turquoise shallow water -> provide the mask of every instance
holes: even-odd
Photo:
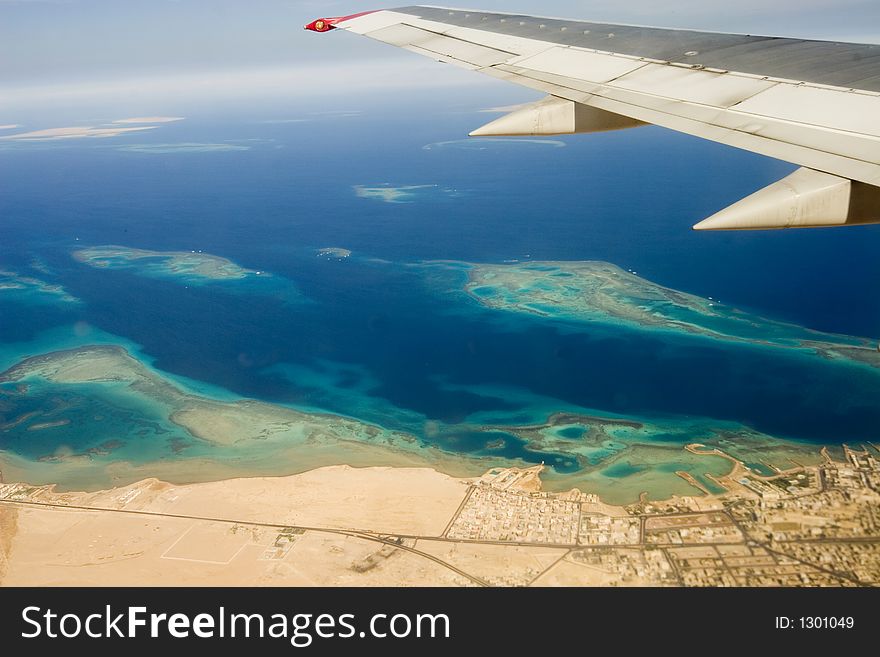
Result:
[[[556,435],[571,439],[577,439],[583,436],[585,429],[581,426],[576,425],[573,426],[561,428],[556,431]]]
[[[54,385],[35,379],[27,381],[27,394],[0,399],[0,406],[8,422],[37,413],[12,429],[3,430],[4,447],[28,459],[36,460],[68,455],[88,455],[100,459],[150,462],[197,442],[182,429],[167,421],[167,415],[153,403],[128,392],[125,385],[109,383]],[[39,427],[63,420],[65,425],[45,428]],[[0,390],[12,390],[12,384],[1,384]]]
[[[583,408],[534,395],[525,390],[479,386],[466,391],[473,398],[504,400],[511,408],[505,412],[475,413],[456,423],[439,422],[392,405],[371,403],[376,383],[362,371],[325,361],[319,374],[305,370],[285,371],[287,376],[322,393],[333,389],[347,391],[344,396],[311,398],[312,405],[290,404],[301,411],[320,412],[327,404],[343,403],[350,412],[346,416],[394,426],[419,438],[414,444],[397,443],[397,448],[417,453],[428,445],[490,463],[543,463],[548,466],[548,486],[566,488],[577,485],[602,492],[610,501],[631,502],[645,489],[654,497],[692,493],[675,472],[686,470],[710,491],[720,490],[704,473],[724,474],[730,466],[722,459],[695,457],[680,450],[685,444],[696,441],[720,445],[735,454],[746,446],[770,449],[759,457],[788,467],[785,446],[801,452],[800,459],[816,448],[751,434],[738,424],[709,419],[633,418]],[[276,442],[250,441],[243,444],[216,446],[197,439],[168,418],[175,408],[142,395],[119,381],[82,384],[50,383],[36,376],[0,384],[0,432],[5,450],[44,466],[38,477],[47,477],[45,465],[58,464],[52,480],[68,486],[68,476],[82,486],[82,473],[77,467],[68,471],[63,464],[71,457],[109,466],[119,461],[149,468],[169,461],[194,462],[189,471],[197,478],[194,459],[207,458],[241,475],[265,473],[272,455],[284,446]],[[120,344],[142,359],[136,345],[81,326],[43,336],[32,344],[7,345],[2,355],[4,365],[59,347],[70,349],[90,343]],[[144,359],[153,376],[171,381],[178,389],[209,399],[235,401],[242,398],[214,386],[167,375]],[[580,421],[563,420],[559,426],[544,425],[552,415],[570,413]],[[769,468],[743,452],[758,473],[769,474]],[[654,444],[666,446],[645,458],[643,446]],[[451,392],[465,393],[461,387],[445,384]],[[272,472],[284,467],[276,458]],[[729,434],[738,436],[732,444],[724,438]],[[290,469],[299,468],[295,456]],[[345,459],[344,450],[334,458]]]
[[[626,462],[619,462],[606,468],[602,471],[605,477],[622,478],[637,474],[637,473],[645,470],[646,466],[635,466]]]

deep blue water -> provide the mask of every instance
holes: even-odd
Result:
[[[691,224],[793,170],[789,165],[654,128],[564,139],[566,147],[501,144],[482,149],[447,147],[423,150],[425,144],[458,139],[491,116],[471,112],[371,106],[363,115],[290,124],[263,124],[245,116],[197,117],[133,137],[43,145],[27,144],[0,151],[1,268],[27,272],[35,255],[54,272],[52,277],[85,303],[69,309],[21,304],[0,296],[0,342],[25,341],[48,328],[81,320],[140,344],[160,368],[258,398],[330,410],[408,430],[424,418],[452,426],[481,411],[516,419],[521,403],[484,390],[510,385],[563,403],[628,415],[699,416],[735,421],[774,435],[821,442],[876,440],[880,417],[880,375],[867,369],[734,344],[594,327],[572,332],[535,317],[507,314],[502,320],[462,297],[437,292],[461,284],[455,272],[430,277],[407,264],[435,258],[489,263],[517,258],[609,261],[656,282],[813,328],[862,336],[879,336],[880,227],[739,234],[693,233]],[[219,285],[188,286],[123,270],[97,270],[72,260],[71,249],[105,243],[157,250],[200,249],[292,280],[310,303],[292,304],[271,295],[237,294]],[[470,433],[465,429],[433,439],[451,450],[515,456],[522,451],[514,436]],[[167,154],[120,152],[115,147],[135,143],[248,141],[249,151]],[[353,185],[439,185],[404,205],[356,197]],[[330,246],[350,248],[355,257],[340,261],[315,258],[315,249]],[[315,374],[292,380],[272,367],[298,365]],[[329,362],[340,368],[322,378]]]

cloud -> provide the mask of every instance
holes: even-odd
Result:
[[[153,129],[157,126],[150,126],[123,128],[102,128],[83,126],[53,128],[2,136],[0,140],[37,142],[83,138],[104,138],[115,137],[125,133]]]
[[[0,125],[0,130],[8,130],[17,128],[21,127],[20,124],[6,124],[4,125]]]
[[[430,60],[404,57],[400,58],[291,67],[287,66],[229,70],[169,75],[160,75],[45,85],[0,86],[0,93],[6,107],[36,107],[54,103],[97,102],[114,105],[133,99],[180,103],[182,99],[203,101],[211,99],[313,97],[359,93],[376,90],[434,88],[492,84],[485,77],[470,75],[466,71],[449,66],[441,66]]]

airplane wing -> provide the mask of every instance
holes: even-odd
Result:
[[[797,164],[801,169],[693,226],[698,230],[764,229],[880,223],[880,45],[843,43],[619,25],[424,6],[412,6],[316,20],[305,27],[318,33],[341,28],[429,57],[547,93],[547,97],[471,132],[474,136],[564,134],[603,131],[653,124]]]

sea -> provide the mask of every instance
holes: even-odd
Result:
[[[793,165],[650,126],[613,133],[529,139],[469,140],[467,132],[494,118],[491,95],[442,90],[417,96],[315,97],[293,102],[185,108],[185,119],[114,137],[37,141],[0,140],[0,269],[61,286],[77,303],[0,291],[0,371],[27,356],[89,342],[88,332],[127,346],[158,371],[216,398],[251,398],[308,411],[339,414],[415,435],[421,442],[465,456],[492,456],[499,464],[536,463],[549,455],[493,427],[540,424],[557,412],[602,412],[621,418],[650,418],[662,424],[734,426],[795,443],[819,446],[880,440],[880,371],[794,351],[610,325],[577,325],[539,316],[488,309],[463,292],[469,263],[520,263],[532,261],[605,261],[657,284],[713,300],[758,316],[830,333],[880,339],[880,227],[729,233],[693,232],[692,224],[795,170]],[[274,286],[237,285],[235,280],[198,284],[170,276],[151,276],[136,267],[93,267],[71,256],[78,249],[109,245],[153,251],[208,253],[273,277]],[[53,451],[53,432],[0,431],[0,449],[33,460]],[[125,117],[95,110],[89,115],[49,118],[34,126],[27,116],[8,118],[31,129],[111,122]],[[128,408],[139,446],[122,452],[128,460],[160,458],[150,425]],[[68,449],[111,438],[86,422],[60,429]],[[25,405],[57,404],[76,390],[35,388]],[[620,461],[609,465],[609,476],[624,477],[640,468]],[[568,472],[584,465],[566,457],[552,466]],[[660,433],[642,438],[647,445],[673,440]],[[349,257],[319,253],[325,248],[346,249]],[[498,101],[524,100],[511,92]]]

